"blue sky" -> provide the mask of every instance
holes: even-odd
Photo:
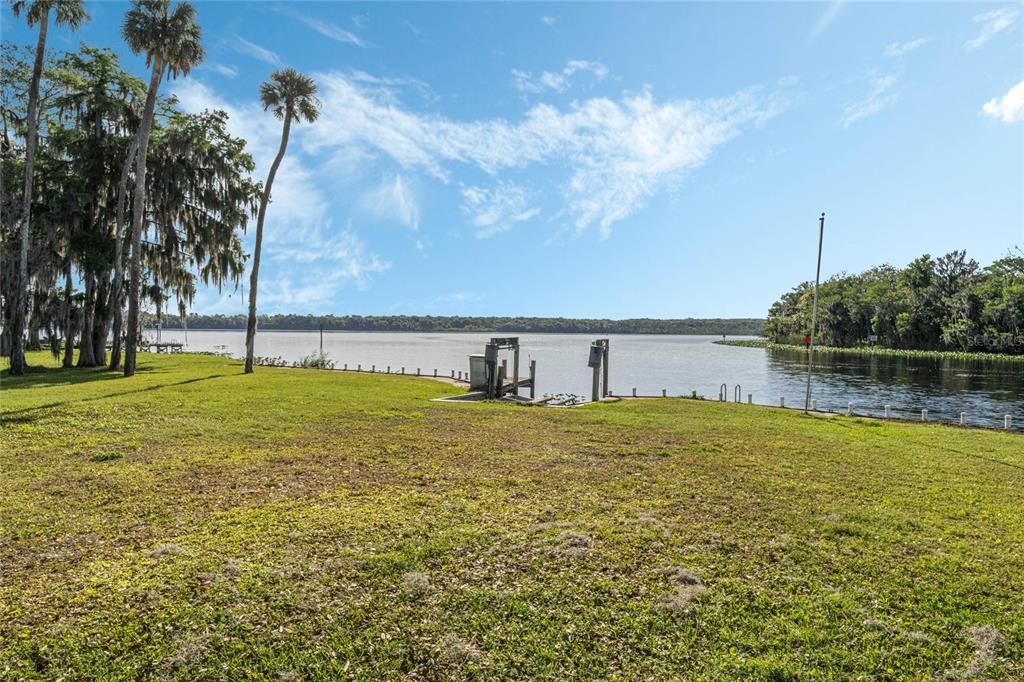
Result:
[[[777,295],[814,275],[818,213],[827,212],[823,276],[963,248],[985,263],[1024,243],[1024,46],[1021,4],[854,3],[406,4],[196,2],[208,59],[190,77],[164,83],[188,109],[219,108],[230,112],[233,132],[248,139],[262,180],[279,141],[280,123],[258,106],[258,85],[275,68],[292,65],[316,78],[324,105],[320,122],[295,129],[268,216],[259,306],[260,312],[665,317],[763,316]],[[145,65],[119,42],[119,26],[126,4],[90,2],[91,21],[78,32],[52,31],[51,46],[58,49],[84,42],[116,48],[132,71],[145,74]],[[243,291],[202,291],[193,309],[200,312],[244,312]],[[26,42],[33,36],[4,9],[4,39]]]

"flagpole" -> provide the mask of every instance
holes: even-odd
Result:
[[[818,293],[820,278],[820,272],[825,214],[826,213],[822,212],[819,221],[819,242],[816,275],[813,301],[812,318],[812,324],[808,349],[807,378],[804,413],[808,412],[810,405],[812,371],[813,353],[816,331],[816,324],[818,304]]]

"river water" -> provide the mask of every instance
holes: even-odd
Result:
[[[820,410],[845,411],[849,402],[857,414],[882,415],[885,405],[891,405],[895,416],[918,419],[923,408],[929,410],[929,420],[957,422],[963,410],[970,424],[1002,426],[1004,415],[1010,414],[1014,428],[1024,427],[1024,365],[1019,363],[816,355],[812,393]],[[715,336],[624,335],[610,337],[610,387],[615,394],[629,395],[635,387],[639,395],[689,395],[693,390],[710,399],[718,399],[721,384],[727,384],[729,401],[739,392],[744,403],[750,393],[755,403],[778,405],[781,396],[787,407],[804,405],[807,356],[801,351],[771,351],[714,344]],[[517,336],[513,333],[407,333],[323,332],[323,349],[340,369],[346,362],[350,368],[376,366],[380,372],[389,364],[396,373],[403,365],[407,373],[469,371],[468,354],[481,353],[491,336]],[[593,335],[524,333],[520,336],[522,375],[526,376],[529,360],[537,360],[537,394],[573,393],[589,399],[593,372],[586,364]],[[319,350],[319,332],[260,331],[256,339],[256,354],[294,361]],[[187,342],[186,350],[221,352],[244,357],[244,331],[187,331],[164,330],[161,340]]]

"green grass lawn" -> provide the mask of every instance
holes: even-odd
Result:
[[[240,363],[218,357],[140,355],[139,375],[130,379],[100,370],[38,370],[23,378],[2,377],[0,451],[0,678],[21,679],[498,679],[1024,679],[1024,437],[1018,434],[801,414],[769,408],[688,400],[625,401],[570,410],[430,402],[458,389],[427,379],[263,367],[245,377]]]

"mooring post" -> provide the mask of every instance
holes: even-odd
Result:
[[[928,414],[928,410],[926,409],[922,409],[921,412],[921,421],[923,422],[927,421]]]
[[[504,360],[498,371],[497,393],[496,397],[500,398],[503,396],[504,388],[504,384],[506,377],[506,372],[507,368]]]
[[[748,393],[747,399],[748,398],[747,402],[748,404],[752,404],[752,393]]]
[[[375,373],[375,365],[374,363],[371,367],[371,372],[374,373]]]
[[[347,368],[347,363],[345,363],[344,366],[344,371],[347,371],[348,367]]]
[[[530,380],[530,398],[535,399],[536,368],[536,361],[531,359],[529,368]]]
[[[520,349],[517,341],[514,348],[513,357],[513,392],[517,397],[519,394],[519,378],[520,356]]]
[[[434,367],[433,374],[434,378],[437,378],[438,372],[439,371],[435,368]]]
[[[1007,413],[1004,417],[1004,429],[1009,430],[1011,427],[1011,415]]]
[[[632,397],[637,397],[637,391],[636,387],[632,387]]]
[[[417,368],[416,371],[416,376],[420,376],[421,375],[421,371],[420,368]]]
[[[779,401],[779,406],[782,408],[786,407],[785,406],[785,401],[784,396],[780,396]]]
[[[848,402],[847,410],[846,415],[848,416],[852,416],[852,409],[853,405],[852,402]]]
[[[405,373],[405,368],[403,365],[400,370],[400,374],[404,375]]]
[[[591,398],[592,402],[598,401],[600,397],[600,379],[601,375],[600,371],[601,367],[596,365],[592,367],[592,394]]]
[[[884,414],[886,419],[891,419],[892,416],[891,407],[890,405],[885,405],[884,408]]]
[[[696,390],[692,390],[691,397],[693,399],[697,399],[697,392]]]
[[[662,398],[667,397],[667,389],[663,388],[662,391]]]
[[[391,372],[391,367],[389,364],[386,368],[386,373],[390,374]]]
[[[455,369],[451,370],[451,378],[455,378]]]
[[[811,411],[817,411],[816,400],[817,399],[811,399],[810,408]]]
[[[604,339],[604,348],[602,361],[603,369],[603,395],[606,396],[610,395],[609,384],[609,339]]]
[[[361,372],[361,364],[358,364],[357,367],[357,371]]]
[[[966,423],[966,414],[968,414],[964,411],[960,411],[960,425],[965,427]]]

